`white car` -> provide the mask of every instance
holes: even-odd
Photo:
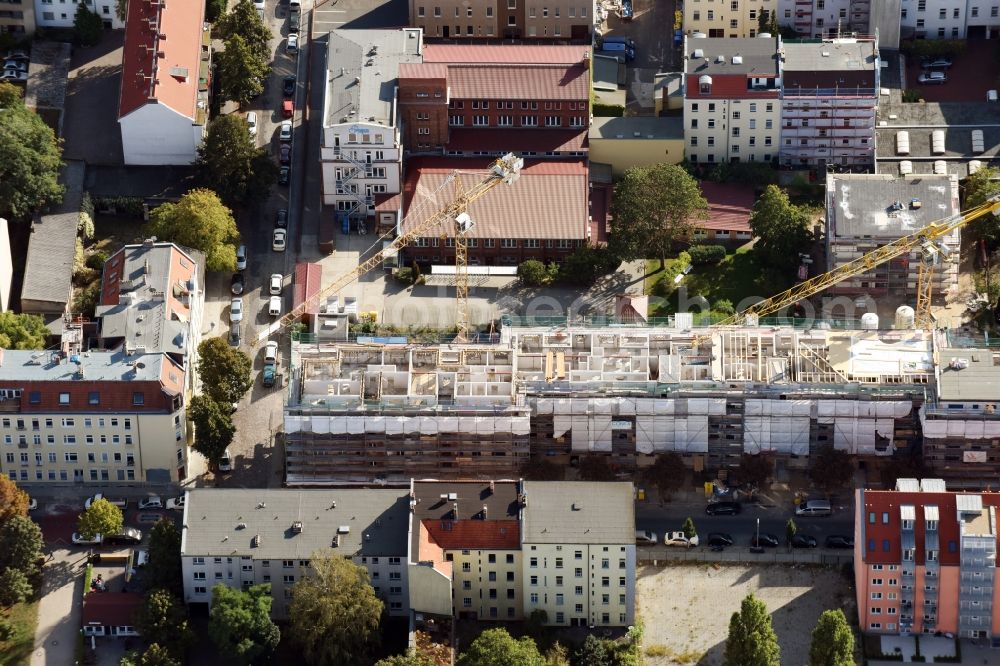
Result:
[[[247,249],[245,245],[241,245],[237,250],[236,257],[236,269],[239,271],[244,271],[247,267]]]
[[[664,545],[671,546],[688,547],[688,548],[697,546],[699,542],[698,536],[696,535],[688,539],[682,531],[676,531],[674,532],[667,532],[664,537]]]
[[[246,115],[246,121],[248,125],[250,136],[256,136],[258,131],[258,123],[257,114],[254,112],[248,112]]]
[[[38,507],[38,503],[37,499],[33,498],[29,498],[29,503],[28,510],[31,511],[36,510]]]
[[[292,135],[293,129],[291,120],[285,120],[280,124],[279,140],[283,142],[288,142],[292,141]]]
[[[295,33],[290,33],[287,37],[286,48],[286,52],[294,54],[298,52],[298,35]]]
[[[243,299],[238,297],[231,300],[231,303],[229,319],[230,323],[234,323],[242,321],[243,317]]]
[[[272,249],[277,252],[284,252],[286,248],[286,239],[287,235],[285,229],[276,229],[273,231],[272,242]]]
[[[78,545],[98,545],[102,543],[103,539],[101,534],[94,535],[93,538],[88,539],[78,533],[73,533],[72,538],[72,543]]]
[[[283,285],[283,278],[282,274],[277,274],[271,274],[269,281],[269,293],[272,295],[279,295],[282,293]]]
[[[185,503],[185,497],[184,495],[174,498],[168,498],[166,505],[166,509],[171,510],[183,510]]]
[[[263,11],[265,8],[265,0],[253,0],[255,8]]]
[[[269,301],[268,310],[269,315],[277,317],[281,315],[282,303],[282,298],[279,296],[271,296]]]
[[[232,463],[232,458],[227,448],[222,455],[219,464],[218,468],[220,472],[231,472],[233,468]]]
[[[923,84],[945,84],[948,80],[947,76],[944,72],[936,71],[932,71],[923,73],[918,76],[918,83]]]
[[[140,510],[161,509],[163,505],[160,497],[156,495],[151,495],[138,501],[138,507]]]
[[[278,343],[274,341],[268,341],[265,346],[264,353],[264,364],[273,364],[277,362]]]

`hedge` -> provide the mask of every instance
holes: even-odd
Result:
[[[692,245],[687,251],[690,256],[691,263],[695,265],[710,264],[717,263],[726,257],[727,251],[725,247],[720,245]]]

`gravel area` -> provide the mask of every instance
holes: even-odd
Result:
[[[850,622],[855,615],[852,590],[839,569],[806,566],[718,565],[643,567],[638,572],[637,592],[639,612],[645,627],[644,642],[649,666],[684,664],[707,666],[721,665],[731,614],[738,610],[742,599],[751,592],[767,604],[781,648],[781,664],[788,666],[803,666],[807,663],[811,632],[820,614],[826,609],[842,607]]]

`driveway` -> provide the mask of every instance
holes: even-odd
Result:
[[[120,94],[120,79],[124,30],[104,31],[101,43],[91,47],[77,47],[72,56],[66,102],[66,112],[63,124],[64,148],[64,158],[82,160],[91,165],[119,165],[123,163],[123,157],[117,107]]]

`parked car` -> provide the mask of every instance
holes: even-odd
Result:
[[[926,57],[921,59],[921,68],[949,68],[952,66],[953,62],[952,58],[948,56],[938,56],[934,57]]]
[[[282,117],[287,118],[292,118],[294,115],[294,101],[291,99],[285,99],[282,103]]]
[[[288,29],[289,33],[298,33],[300,25],[301,9],[299,0],[289,0],[289,11],[288,15],[289,21],[289,27]]]
[[[709,533],[707,539],[707,545],[714,547],[727,547],[733,545],[734,541],[731,535],[726,533]]]
[[[0,73],[0,80],[9,81],[26,82],[28,77],[28,73],[9,69],[5,69],[1,75]]]
[[[854,545],[854,540],[852,536],[838,535],[831,535],[826,538],[824,544],[826,548],[835,549],[853,549]]]
[[[71,539],[72,543],[78,545],[98,545],[102,543],[103,539],[102,534],[96,534],[91,538],[87,538],[78,533],[73,533]]]
[[[810,535],[800,534],[796,533],[791,540],[791,546],[794,548],[813,548],[817,547],[818,543],[816,538]]]
[[[264,353],[264,364],[275,364],[277,361],[278,343],[274,341],[269,341],[265,344]]]
[[[653,532],[646,530],[636,530],[636,545],[647,546],[656,545],[658,542],[657,535]]]
[[[286,248],[286,231],[282,229],[275,229],[272,238],[272,250],[278,252],[284,252]]]
[[[103,540],[103,545],[133,545],[141,543],[142,539],[142,534],[140,530],[132,527],[125,527],[121,534],[106,535]]]
[[[238,271],[244,271],[247,267],[247,249],[245,245],[240,245],[237,250],[236,257],[236,267]]]
[[[184,495],[173,498],[169,498],[166,503],[166,508],[169,510],[183,510],[186,502]]]
[[[271,296],[269,300],[268,311],[269,315],[275,317],[282,315],[282,300],[281,296]]]
[[[276,215],[275,222],[275,227],[283,229],[287,227],[288,215],[288,210],[283,208],[278,210]]]
[[[264,9],[265,11],[265,0],[253,0],[253,2],[255,9],[263,11]]]
[[[622,0],[621,7],[619,11],[619,17],[623,20],[628,21],[632,20],[633,16],[633,11],[632,0]]]
[[[227,448],[222,455],[219,464],[218,468],[220,472],[231,472],[233,468],[232,463],[232,458]]]
[[[127,508],[128,502],[126,498],[109,497],[102,494],[104,493],[97,493],[93,496],[86,499],[84,506],[85,509],[89,509],[94,502],[103,499],[118,507],[123,510]]]
[[[762,533],[758,535],[754,534],[751,538],[751,546],[756,547],[777,547],[779,544],[779,540],[776,535],[768,533]]]
[[[269,293],[272,295],[281,295],[283,288],[283,278],[282,274],[276,273],[270,275],[269,282]]]
[[[719,501],[707,505],[705,512],[708,515],[735,515],[741,513],[741,507],[740,503],[733,501]]]
[[[242,326],[240,322],[231,324],[229,334],[229,342],[232,347],[239,347],[242,343]]]
[[[290,32],[287,37],[286,46],[286,53],[295,54],[298,52],[298,34],[296,33]]]
[[[139,501],[138,506],[139,510],[161,509],[163,505],[160,497],[156,495],[152,495],[144,498]]]
[[[37,509],[38,507],[38,503],[37,499],[33,498],[30,498],[29,501],[28,511],[33,511]]]
[[[292,149],[290,143],[282,143],[280,147],[279,158],[280,164],[284,165],[288,165],[290,162]]]
[[[244,275],[240,272],[236,272],[238,273],[234,273],[231,279],[231,293],[235,295],[239,295],[243,293],[244,289]]]
[[[664,544],[668,546],[685,547],[689,548],[698,546],[699,541],[698,535],[695,535],[690,538],[686,537],[684,532],[679,531],[665,533],[664,538]]]
[[[282,89],[284,97],[291,97],[294,95],[296,84],[296,76],[285,76],[283,79]]]
[[[282,142],[288,142],[292,141],[292,131],[293,133],[292,122],[289,120],[285,120],[280,124],[279,139]]]
[[[231,302],[229,318],[230,323],[234,323],[242,321],[243,317],[243,301],[242,297],[232,298]]]
[[[832,507],[830,501],[825,499],[810,499],[802,502],[796,507],[795,512],[796,516],[805,517],[829,517],[832,513]]]
[[[248,126],[249,132],[252,136],[256,136],[258,131],[258,123],[257,114],[254,112],[248,112],[246,115],[246,121]]]
[[[282,166],[279,171],[278,181],[279,185],[288,186],[290,181],[291,166]]]
[[[918,83],[927,85],[942,84],[946,83],[948,80],[947,76],[944,72],[936,71],[924,72],[918,76]]]

